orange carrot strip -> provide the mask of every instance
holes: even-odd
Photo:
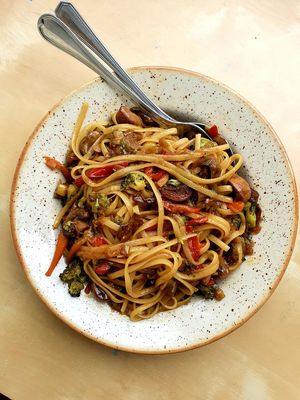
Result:
[[[80,239],[75,242],[74,243],[71,248],[66,258],[66,260],[67,264],[71,262],[73,258],[79,250],[84,242],[87,241],[84,239]]]
[[[58,238],[54,254],[49,268],[45,274],[45,275],[49,277],[52,273],[62,256],[67,246],[68,240],[68,238],[61,232],[58,237]]]
[[[58,170],[62,173],[68,183],[72,182],[72,178],[70,172],[67,167],[55,159],[50,157],[45,156],[44,159],[45,159],[45,163],[47,166],[49,168],[53,170]]]
[[[230,203],[227,203],[228,208],[232,211],[236,213],[239,212],[240,212],[244,209],[245,205],[246,204],[242,201],[234,201]]]

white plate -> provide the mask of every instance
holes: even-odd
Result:
[[[227,297],[222,302],[206,301],[197,297],[188,304],[177,309],[155,315],[152,319],[138,322],[132,322],[109,307],[83,294],[78,298],[73,298],[68,295],[66,286],[61,282],[58,276],[65,266],[62,260],[50,278],[44,276],[53,255],[57,233],[52,230],[52,223],[61,205],[52,196],[60,175],[49,170],[43,162],[43,156],[48,155],[63,161],[68,147],[73,126],[83,101],[87,101],[90,107],[86,123],[96,119],[105,119],[122,104],[128,104],[127,100],[100,79],[87,84],[68,96],[50,111],[34,131],[20,158],[13,183],[11,208],[11,223],[16,250],[26,275],[40,297],[57,316],[79,332],[98,342],[122,350],[145,353],[164,353],[188,350],[211,342],[227,334],[240,326],[262,306],[279,282],[286,268],[291,255],[297,229],[297,196],[293,174],[283,147],[273,130],[263,117],[244,99],[227,87],[205,76],[184,70],[152,67],[132,69],[131,74],[140,86],[164,109],[185,114],[189,119],[218,125],[221,131],[237,151],[243,155],[245,162],[243,172],[260,194],[260,202],[263,212],[262,231],[255,238],[255,253],[221,285]]]

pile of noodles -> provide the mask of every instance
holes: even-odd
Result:
[[[55,224],[56,228],[69,207],[80,199],[88,199],[91,192],[98,192],[109,196],[111,201],[101,218],[102,233],[107,243],[94,248],[86,241],[77,255],[82,259],[84,270],[91,280],[105,292],[109,300],[122,313],[127,315],[133,320],[148,318],[161,311],[174,309],[187,302],[197,290],[197,284],[204,278],[209,278],[218,270],[223,253],[230,249],[230,243],[245,232],[245,218],[243,212],[238,213],[241,223],[237,230],[230,222],[230,217],[234,214],[225,204],[232,202],[232,186],[227,182],[240,168],[243,161],[240,153],[229,156],[226,152],[228,145],[201,146],[201,135],[197,134],[193,139],[179,137],[176,128],[148,127],[140,127],[129,124],[118,124],[113,116],[114,125],[110,125],[97,121],[83,126],[88,106],[84,102],[75,126],[71,142],[71,148],[80,161],[71,170],[72,178],[82,177],[85,183],[75,197],[66,206],[56,218]],[[192,233],[188,233],[180,215],[165,211],[160,190],[154,182],[143,170],[147,167],[155,167],[168,173],[169,177],[175,178],[197,192],[199,199],[213,198],[218,206],[216,214],[204,212],[186,214],[190,218],[195,219],[206,216],[207,222],[194,228]],[[133,172],[139,172],[150,186],[157,202],[150,209],[144,210],[134,202],[132,191],[122,190],[121,185],[122,178]],[[140,150],[135,154],[129,154],[110,156],[109,148],[112,135],[128,131],[140,134]],[[135,214],[143,218],[143,223],[127,242],[119,242],[117,235],[120,226],[114,220],[119,216],[126,225]],[[219,175],[208,180],[198,176],[199,168],[197,162],[203,156],[213,157],[218,165]],[[108,177],[96,180],[88,179],[87,172],[92,169],[116,164],[125,162],[129,165],[114,172]],[[80,143],[88,133],[97,130],[101,134],[85,155],[80,152]],[[114,264],[114,271],[102,276],[95,274],[95,260],[105,260]],[[194,261],[187,240],[196,235],[202,245],[200,258]],[[229,268],[233,270],[241,264],[243,255],[241,245],[237,244],[238,260]],[[184,259],[195,267],[188,273],[180,269]],[[155,281],[151,286],[145,285],[145,277],[149,271],[155,277]],[[163,145],[167,151],[162,154],[152,153],[158,145]]]

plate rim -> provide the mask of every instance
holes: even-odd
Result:
[[[34,139],[38,134],[42,126],[59,106],[66,100],[71,97],[77,92],[97,81],[98,80],[104,80],[99,76],[74,89],[52,106],[50,110],[42,117],[25,143],[17,162],[11,187],[9,211],[10,226],[12,239],[18,260],[25,275],[38,297],[47,307],[57,317],[71,328],[82,335],[100,344],[119,350],[134,353],[154,355],[171,354],[183,352],[208,345],[228,335],[246,323],[251,317],[257,313],[272,295],[280,282],[289,264],[295,245],[297,233],[299,214],[299,203],[296,182],[292,166],[285,148],[280,139],[271,125],[263,115],[242,95],[224,83],[199,72],[177,67],[165,66],[139,66],[127,68],[129,72],[152,70],[172,72],[194,76],[211,82],[218,85],[228,91],[232,93],[244,102],[251,108],[268,128],[280,149],[285,160],[290,177],[293,194],[293,212],[294,220],[288,253],[280,268],[280,272],[272,284],[271,288],[252,310],[247,313],[237,324],[207,340],[195,343],[178,348],[151,350],[146,349],[136,349],[129,346],[131,345],[123,346],[116,345],[107,341],[96,338],[90,333],[81,331],[78,326],[67,319],[61,314],[44,298],[31,279],[28,271],[29,267],[24,260],[21,248],[18,242],[15,216],[16,192],[22,166],[26,155]]]

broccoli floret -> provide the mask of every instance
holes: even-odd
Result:
[[[78,259],[74,259],[64,270],[59,276],[62,281],[66,283],[78,278],[81,275],[82,271],[80,263]]]
[[[59,276],[62,281],[66,283],[68,283],[68,290],[71,296],[73,297],[77,297],[80,295],[80,291],[84,288],[84,285],[83,285],[86,280],[86,275],[83,273],[81,264],[78,258],[75,258],[64,270]]]
[[[63,223],[62,228],[65,235],[70,236],[74,233],[74,222],[72,221],[67,221]]]
[[[81,292],[81,291],[84,287],[83,283],[77,280],[74,280],[68,283],[68,290],[69,294],[73,297],[79,297]]]
[[[110,202],[108,196],[105,194],[94,192],[95,193],[91,193],[89,197],[89,202],[92,209],[93,213],[98,213],[108,208],[110,204]]]
[[[244,208],[244,212],[246,217],[247,224],[249,228],[255,228],[256,226],[256,203],[247,202]]]
[[[141,191],[145,189],[146,187],[147,182],[144,178],[140,173],[135,172],[129,174],[122,179],[121,185],[121,189],[125,190],[123,189],[131,188],[137,191]]]

